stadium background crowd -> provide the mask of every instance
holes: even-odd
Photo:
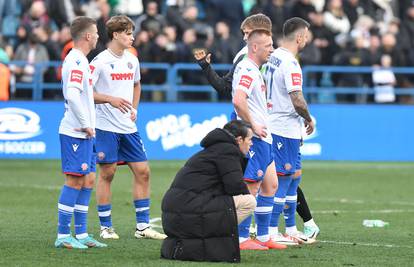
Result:
[[[302,66],[311,65],[382,66],[402,67],[414,65],[414,17],[414,1],[404,0],[290,0],[143,0],[0,0],[0,62],[6,64],[18,82],[31,82],[34,74],[34,63],[45,61],[61,61],[72,47],[69,29],[70,22],[78,15],[86,15],[98,20],[99,39],[97,49],[88,56],[89,60],[105,49],[108,39],[105,30],[105,23],[113,14],[124,14],[132,18],[136,23],[134,50],[141,62],[194,63],[193,50],[199,48],[205,48],[212,53],[212,63],[231,63],[235,55],[244,45],[239,27],[245,16],[260,12],[269,16],[273,23],[273,36],[275,45],[280,40],[282,32],[281,26],[286,19],[294,16],[301,17],[310,22],[312,37],[299,57]],[[373,87],[372,75],[357,73],[334,74],[331,79],[335,86],[346,87]],[[142,69],[142,84],[161,84],[167,79],[164,72],[152,69]],[[395,79],[379,80],[379,84],[389,84],[393,86],[405,88],[414,87],[414,76],[398,74]],[[200,72],[186,71],[182,73],[182,82],[190,84],[208,84]],[[50,68],[44,72],[44,81],[49,82],[60,82],[59,69]],[[402,103],[413,103],[411,96],[401,96],[395,100]],[[9,61],[28,61],[26,66],[7,65]],[[324,81],[322,75],[315,75],[312,80],[318,85]],[[347,102],[354,102],[356,97],[346,96],[336,100]],[[12,91],[12,98],[18,99],[26,96]],[[56,92],[46,97],[60,98],[62,93]],[[155,99],[153,95],[144,95],[142,100]]]

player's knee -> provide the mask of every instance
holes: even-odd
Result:
[[[302,170],[296,170],[294,174],[294,177],[293,178],[295,179],[301,176],[302,174]]]
[[[99,179],[107,182],[111,183],[114,177],[114,172],[101,172],[99,176]]]
[[[138,181],[142,183],[147,183],[149,182],[150,174],[150,170],[148,166],[144,166],[146,167],[141,168],[136,172],[135,179]]]

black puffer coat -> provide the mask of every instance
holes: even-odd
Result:
[[[162,242],[161,257],[169,259],[199,261],[215,261],[240,262],[240,256],[237,219],[234,202],[232,196],[242,194],[250,194],[242,179],[244,166],[244,156],[240,151],[234,137],[222,129],[215,129],[202,140],[201,145],[204,149],[191,157],[177,174],[170,188],[166,193],[162,202],[162,222],[164,230],[169,237]]]

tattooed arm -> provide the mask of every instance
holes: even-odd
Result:
[[[311,118],[310,113],[309,113],[306,101],[304,98],[302,91],[293,91],[289,93],[292,103],[297,113],[303,118],[304,118],[305,122],[306,131],[308,135],[312,133],[314,129],[314,123]]]

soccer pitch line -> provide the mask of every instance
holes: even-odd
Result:
[[[413,249],[413,247],[411,246],[403,245],[387,244],[369,243],[350,242],[344,241],[340,241],[322,240],[318,240],[318,242],[323,243],[333,244],[342,245],[362,246],[377,247],[396,248],[404,248]]]
[[[380,202],[376,201],[368,201],[355,199],[339,198],[341,199],[333,198],[311,198],[311,201],[324,202],[333,202],[345,204],[377,204]],[[385,203],[390,204],[397,205],[410,206],[414,206],[414,203],[412,202],[396,201],[388,201]]]
[[[384,209],[380,210],[312,210],[312,213],[317,214],[331,214],[350,213],[358,213],[363,214],[367,213],[376,214],[380,214],[399,213],[413,213],[414,211],[414,210],[406,209]]]
[[[61,190],[62,186],[52,186],[33,184],[12,184],[0,183],[0,189],[1,187],[8,188],[25,188],[38,189],[55,191],[57,190]]]

